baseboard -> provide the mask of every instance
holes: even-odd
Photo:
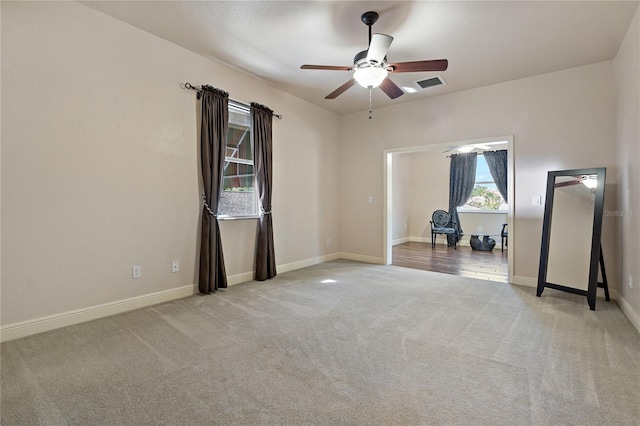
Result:
[[[340,258],[339,254],[338,252],[327,255],[325,255],[280,265],[276,265],[276,270],[278,273],[282,273],[300,269],[318,264],[335,260]],[[230,276],[227,277],[227,284],[230,286],[252,281],[255,277],[255,270],[250,272],[247,272]]]
[[[307,259],[277,266],[277,271],[282,273],[300,269],[318,264],[336,260],[340,258],[340,253],[335,252],[331,254]]]
[[[191,285],[104,304],[25,321],[0,327],[0,342],[13,340],[35,334],[85,322],[169,301],[193,295],[196,291],[196,285]],[[340,253],[336,253],[312,258],[277,266],[277,271],[283,273],[334,260],[341,259]],[[227,284],[230,286],[254,280],[255,271],[227,276]],[[358,259],[362,262],[367,260]],[[370,261],[367,263],[375,263]]]
[[[432,240],[428,237],[422,237],[410,236],[409,239],[410,242],[415,242],[430,243],[431,241]]]
[[[411,236],[408,237],[408,242],[412,242],[431,243],[431,237],[425,237]],[[458,242],[459,247],[460,246],[470,247],[470,243],[469,238],[463,238]],[[436,244],[446,245],[447,241],[445,237],[441,236],[440,238],[436,238]],[[497,243],[493,250],[500,250],[501,246],[500,241],[497,241]],[[393,245],[399,244],[407,241],[402,241],[397,243],[395,242],[400,240],[394,240]]]
[[[411,241],[410,238],[411,237],[403,237],[401,238],[392,240],[392,245],[396,245],[405,243]]]
[[[620,295],[615,289],[610,289],[611,297],[617,301],[623,312],[635,328],[640,334],[640,314],[636,312],[626,300],[620,296]]]
[[[181,287],[104,304],[12,324],[0,327],[0,342],[5,342],[52,330],[93,320],[193,295],[195,291],[195,285],[189,285]],[[342,259],[374,264],[383,264],[383,258],[340,252],[277,266],[279,272],[287,272],[318,264],[335,260]],[[610,289],[611,297],[617,301],[623,312],[640,334],[640,316],[616,290]],[[227,277],[228,285],[233,285],[253,280],[254,272],[249,272]],[[512,284],[530,287],[537,287],[537,278],[514,276]]]
[[[7,325],[0,328],[0,342],[13,340],[35,334],[85,322],[140,308],[170,301],[193,295],[195,288],[193,284],[181,287],[158,292],[85,308],[75,310]]]
[[[339,255],[339,258],[342,259],[360,262],[374,264],[384,264],[384,259],[380,257],[377,257],[357,254],[341,252]]]
[[[459,240],[457,244],[459,246],[470,247],[470,240],[465,238],[464,238],[460,240]]]
[[[227,276],[227,285],[230,286],[239,284],[253,280],[255,276],[255,271],[250,271],[252,272],[248,272],[234,275],[230,276]],[[277,266],[277,271],[279,271],[278,267]]]
[[[430,237],[424,237],[410,236],[409,239],[410,242],[431,243],[432,241]],[[446,237],[441,237],[440,239],[436,238],[436,244],[446,245],[447,241]],[[460,242],[457,244],[460,245]],[[467,245],[469,245],[468,242]]]

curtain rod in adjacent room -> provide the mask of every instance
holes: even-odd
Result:
[[[243,102],[237,101],[230,98],[229,99],[229,103],[233,106],[244,110],[249,111],[250,107],[250,105]],[[191,84],[187,82],[183,84],[184,88],[191,90],[198,91],[202,89],[198,87]],[[282,119],[282,115],[274,113],[273,111],[272,115],[278,119]]]

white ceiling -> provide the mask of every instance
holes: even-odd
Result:
[[[357,85],[333,100],[324,100],[326,95],[351,78],[349,71],[300,70],[301,64],[351,65],[355,54],[368,48],[368,28],[359,20],[362,13],[371,9],[381,14],[372,31],[391,35],[395,38],[387,55],[389,62],[398,62],[445,58],[449,60],[449,69],[441,73],[392,73],[391,78],[397,85],[418,88],[418,93],[407,93],[392,101],[377,88],[373,93],[374,108],[584,65],[614,58],[638,6],[638,1],[347,1],[88,1],[84,4],[202,55],[250,74],[265,82],[334,112],[344,114],[368,109],[368,90]],[[415,82],[438,74],[444,78],[446,85],[424,90],[419,89]],[[190,81],[194,84],[217,84],[213,81]]]

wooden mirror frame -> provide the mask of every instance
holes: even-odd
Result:
[[[587,168],[581,169],[554,171],[548,172],[541,250],[537,289],[537,296],[540,297],[545,287],[586,296],[590,310],[595,310],[597,289],[602,286],[609,301],[608,292],[601,249],[601,236],[603,217],[606,168]],[[592,238],[587,291],[547,281],[547,270],[549,258],[549,249],[551,225],[551,216],[553,211],[555,183],[557,177],[570,176],[577,176],[581,175],[597,175],[597,185],[595,189],[594,210],[594,217],[592,231]],[[602,269],[603,283],[598,282],[599,263]]]

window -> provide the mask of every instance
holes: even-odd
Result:
[[[471,212],[475,211],[484,212],[507,212],[508,206],[498,190],[496,185],[490,172],[486,161],[483,155],[479,154],[477,157],[475,184],[470,197],[467,201],[465,205],[460,207],[458,211]]]
[[[251,136],[250,113],[246,110],[229,105],[229,125],[226,146],[223,187],[218,208],[218,218],[255,217],[257,214],[257,194],[255,188],[255,177],[253,151]]]

